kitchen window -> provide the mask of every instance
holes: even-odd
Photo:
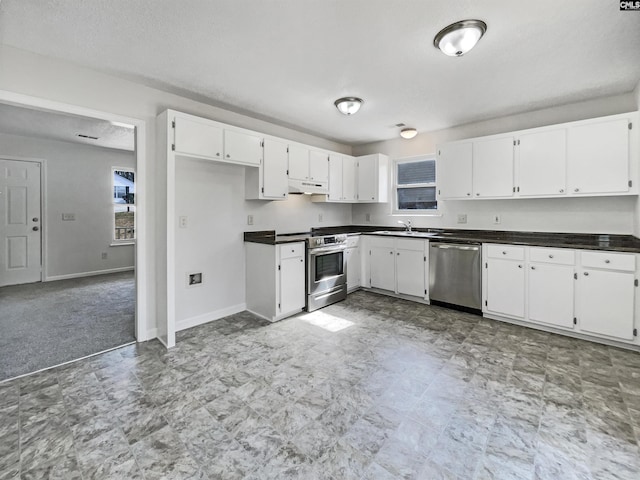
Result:
[[[113,199],[112,197],[113,209],[113,236],[112,241],[114,244],[131,243],[135,242],[135,171],[131,169],[115,167],[112,170]]]
[[[394,184],[393,188],[394,198],[394,213],[411,214],[437,213],[436,186],[436,163],[435,156],[426,156],[424,157],[395,161]]]

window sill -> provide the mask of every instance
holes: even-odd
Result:
[[[114,242],[110,243],[110,247],[125,246],[135,245],[137,243],[134,241],[129,241],[125,242]]]
[[[443,217],[443,214],[438,212],[423,212],[425,211],[409,212],[411,211],[403,212],[395,211],[390,214],[390,216],[395,217]]]

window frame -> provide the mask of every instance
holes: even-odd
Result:
[[[396,159],[393,162],[391,193],[393,198],[391,203],[391,214],[399,216],[441,216],[440,209],[440,202],[437,197],[437,182],[438,178],[436,154],[434,153],[416,156]],[[400,209],[398,203],[398,188],[419,188],[422,187],[434,187],[436,195],[436,208],[432,209]],[[411,184],[398,185],[398,169],[401,164],[420,162],[421,161],[433,161],[435,170],[436,181],[432,182]]]
[[[134,192],[134,202],[130,204],[125,204],[128,205],[133,206],[134,216],[134,223],[133,227],[134,231],[134,238],[120,239],[115,238],[116,221],[115,216],[116,211],[115,210],[117,204],[115,201],[115,172],[119,171],[128,172],[132,172],[134,175],[134,186],[137,181],[137,173],[135,167],[121,167],[113,166],[111,169],[111,187],[110,191],[111,199],[111,235],[110,246],[130,245],[134,245],[137,240],[137,200],[136,192]]]

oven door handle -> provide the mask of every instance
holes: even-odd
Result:
[[[338,252],[344,251],[346,250],[346,246],[344,247],[336,247],[318,248],[309,250],[309,255],[314,256],[320,254]]]

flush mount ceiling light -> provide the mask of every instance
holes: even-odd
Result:
[[[414,128],[405,128],[401,130],[400,135],[402,138],[406,139],[410,139],[414,138],[417,134],[417,130]]]
[[[487,30],[487,24],[480,20],[471,19],[456,22],[442,29],[434,38],[434,46],[438,48],[445,54],[449,56],[462,56],[471,50],[477,43]]]
[[[341,113],[345,115],[352,115],[358,112],[360,108],[364,102],[362,99],[355,97],[344,97],[335,101],[334,104]]]

